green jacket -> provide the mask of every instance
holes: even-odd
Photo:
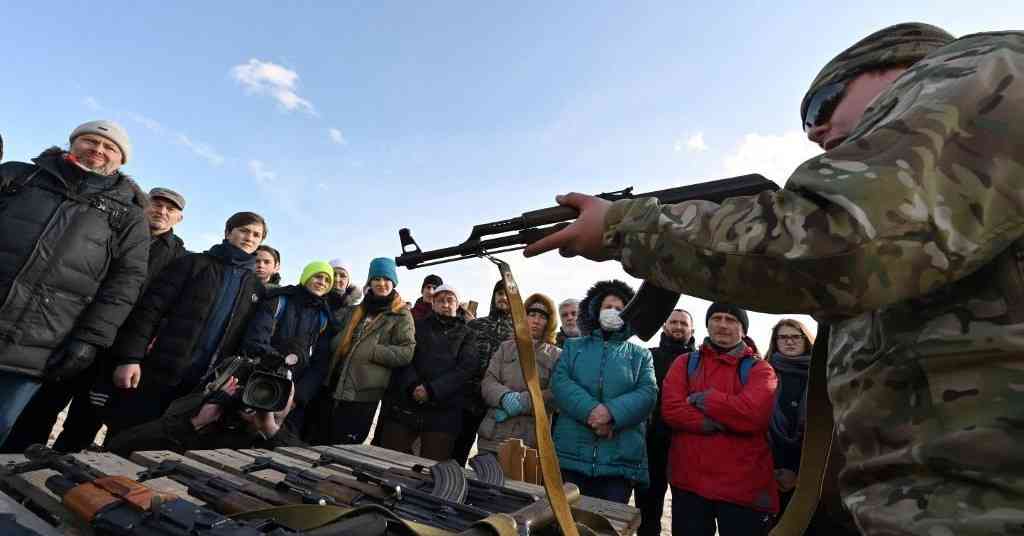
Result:
[[[381,399],[390,381],[392,370],[410,364],[415,350],[415,335],[413,318],[408,308],[396,293],[391,308],[368,322],[362,317],[358,326],[351,326],[352,336],[350,348],[346,356],[336,356],[338,348],[348,332],[354,316],[366,307],[366,303],[343,310],[340,318],[341,332],[330,341],[331,372],[328,376],[334,399],[344,401],[375,402]]]
[[[1002,532],[1024,521],[1019,501],[1024,488],[1024,450],[1016,447],[1024,437],[1024,264],[1024,32],[970,35],[936,50],[910,68],[873,101],[845,142],[797,167],[782,191],[726,200],[721,205],[697,201],[662,207],[652,198],[614,202],[605,220],[605,244],[630,274],[686,294],[769,313],[807,313],[832,322],[829,350],[829,391],[847,464],[840,483],[846,502],[861,526],[899,526],[910,534],[935,533],[940,525],[960,535]],[[897,511],[879,504],[911,504],[927,495],[931,504],[969,502],[979,515],[957,519],[958,508]],[[985,522],[981,513],[1002,508],[1016,509],[1003,530]]]

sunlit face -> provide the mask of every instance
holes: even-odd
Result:
[[[719,346],[725,348],[731,348],[740,342],[743,335],[743,326],[737,318],[731,314],[718,312],[720,313],[713,313],[708,322],[709,335],[714,343]]]
[[[549,320],[547,315],[536,311],[527,311],[527,323],[530,333],[532,339],[539,340],[544,336],[547,326]]]
[[[79,163],[95,173],[103,175],[110,175],[117,171],[123,164],[123,155],[118,145],[108,138],[95,134],[81,134],[73,140],[70,150]]]
[[[503,312],[509,311],[509,301],[506,292],[503,290],[499,290],[494,293],[494,299],[495,307],[499,310]]]
[[[321,272],[315,274],[309,278],[305,284],[305,287],[312,293],[317,296],[322,296],[330,290],[331,286],[331,279],[329,274]]]
[[[559,309],[559,314],[563,328],[568,333],[576,333],[578,313],[579,309],[578,304],[564,304]]]
[[[394,288],[394,283],[389,279],[385,277],[375,277],[370,280],[370,289],[373,294],[379,297],[384,297],[389,295]]]
[[[807,342],[802,332],[796,328],[788,325],[784,325],[778,328],[776,335],[776,347],[781,354],[787,357],[795,357],[807,354]]]
[[[600,310],[609,309],[615,309],[621,312],[624,309],[625,305],[622,299],[617,296],[613,295],[608,295],[602,300]]]
[[[152,197],[149,206],[145,209],[145,213],[149,226],[152,235],[156,236],[171,230],[175,226],[183,220],[183,212],[172,202],[161,197]]]
[[[451,292],[440,292],[442,293],[432,295],[432,308],[436,315],[453,317],[455,316],[459,305],[457,296]]]
[[[856,76],[847,83],[843,95],[835,107],[828,119],[807,130],[807,136],[810,141],[819,145],[822,149],[827,151],[841,144],[850,134],[862,118],[869,104],[907,69],[901,67],[882,71],[866,72]]]
[[[431,303],[435,287],[435,285],[429,283],[422,286],[421,295],[423,301],[427,303]]]
[[[350,281],[350,277],[347,271],[343,268],[339,267],[334,267],[334,274],[335,277],[334,282],[334,287],[336,290],[343,291],[348,288]]]
[[[274,257],[269,251],[256,251],[256,260],[255,273],[258,279],[265,284],[269,281],[273,274],[277,273],[279,270],[279,266]]]
[[[693,334],[693,330],[692,321],[688,313],[681,311],[673,311],[670,315],[663,327],[664,332],[668,334],[672,339],[683,341],[689,340]]]
[[[254,253],[262,241],[264,232],[263,226],[258,223],[253,223],[231,229],[225,236],[229,243],[237,247],[250,254]]]

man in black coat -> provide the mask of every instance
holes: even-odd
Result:
[[[238,349],[249,319],[265,289],[254,274],[255,251],[266,235],[267,227],[263,217],[251,212],[240,212],[230,217],[225,226],[225,239],[205,252],[188,254],[170,263],[153,282],[120,331],[111,350],[118,365],[109,384],[102,377],[93,392],[107,395],[105,421],[112,432],[159,418],[173,400],[192,391],[221,356],[233,355]]]
[[[119,170],[131,157],[130,139],[121,127],[109,121],[94,121],[78,126],[71,134],[69,152],[54,146],[33,160],[34,164],[11,162],[0,165],[0,357],[0,444],[6,440],[9,431],[44,379],[66,382],[91,366],[99,350],[109,346],[138,296],[147,272],[148,234],[143,213],[147,198],[134,182]]]
[[[696,349],[695,344],[692,315],[685,310],[675,309],[664,324],[659,346],[655,348],[651,348],[658,388],[658,401],[651,416],[646,436],[650,482],[649,488],[638,490],[636,504],[642,513],[642,522],[637,532],[637,536],[660,536],[665,494],[668,486],[668,457],[671,440],[671,431],[661,418],[661,403],[663,382],[673,362],[680,356],[684,358]]]
[[[479,363],[474,332],[468,328],[464,319],[457,315],[459,303],[457,294],[452,287],[442,284],[433,291],[431,302],[432,311],[422,319],[415,322],[416,347],[412,363],[394,371],[391,381],[382,401],[381,423],[378,427],[380,447],[410,453],[415,439],[421,439],[420,457],[443,461],[451,457],[456,437],[461,428],[463,412],[466,402],[465,384],[472,378]]]
[[[66,382],[45,381],[22,413],[11,431],[3,448],[8,452],[22,452],[29,446],[36,443],[46,443],[59,414],[71,402],[70,408],[54,447],[57,451],[68,452],[79,451],[91,445],[102,423],[90,403],[89,391],[96,381],[99,374],[111,375],[114,367],[108,352],[102,352],[88,370]],[[182,239],[174,234],[173,227],[182,221],[185,201],[182,195],[170,189],[158,187],[150,191],[148,204],[144,211],[150,233],[147,277],[143,284],[143,293],[152,280],[173,260],[187,254]]]

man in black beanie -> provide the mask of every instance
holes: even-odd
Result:
[[[435,289],[443,285],[443,280],[438,276],[433,273],[424,278],[421,288],[421,297],[418,298],[411,312],[415,320],[420,320],[428,315],[433,310],[431,305],[433,293]]]

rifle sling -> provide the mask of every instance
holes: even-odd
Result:
[[[827,390],[827,368],[829,335],[830,325],[819,322],[815,343],[813,347],[807,387],[807,415],[797,485],[793,496],[779,522],[770,532],[770,536],[799,536],[807,529],[816,510],[821,496],[823,482],[828,465],[829,457],[834,431],[834,425],[832,409]]]
[[[533,343],[526,321],[526,314],[522,297],[507,263],[493,257],[487,257],[497,265],[503,279],[513,321],[515,340],[523,376],[528,386],[535,418],[535,430],[544,486],[558,525],[563,536],[580,536],[563,487],[563,482],[551,435],[551,425],[542,395]]]

